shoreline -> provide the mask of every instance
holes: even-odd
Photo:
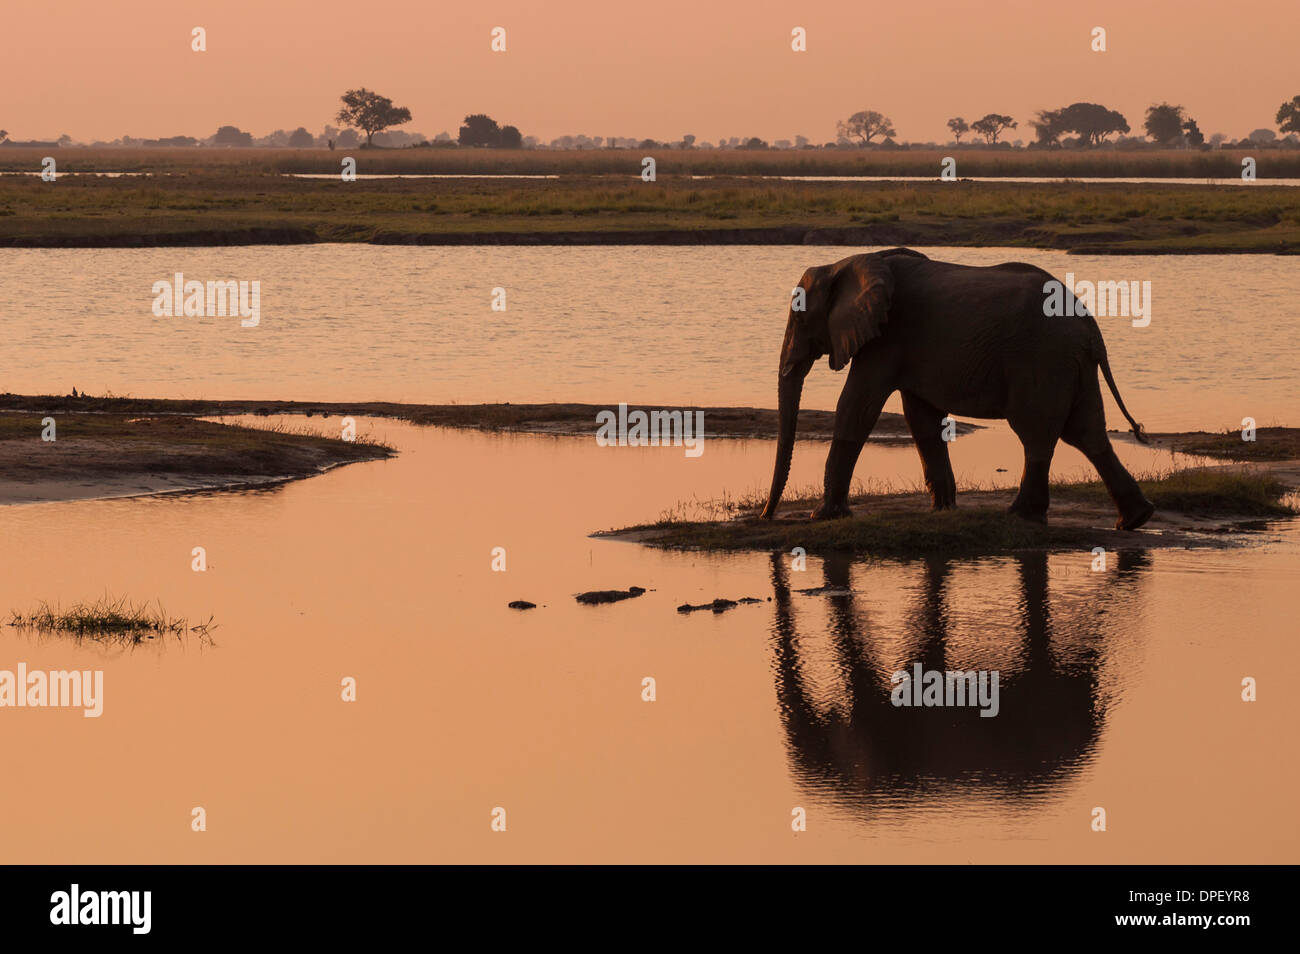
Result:
[[[797,546],[809,554],[844,553],[899,558],[951,555],[977,557],[1030,551],[1095,553],[1095,546],[1107,551],[1173,549],[1227,549],[1254,543],[1277,522],[1300,517],[1300,512],[1282,502],[1300,488],[1300,459],[1243,464],[1229,463],[1175,471],[1161,477],[1138,480],[1158,508],[1148,524],[1135,531],[1114,529],[1115,511],[1099,482],[1054,483],[1046,524],[1033,523],[1006,512],[1016,490],[958,490],[956,509],[934,512],[925,493],[856,494],[849,500],[855,514],[847,519],[815,521],[808,512],[817,501],[804,498],[782,503],[772,521],[759,518],[754,500],[736,505],[732,514],[699,519],[665,518],[655,522],[593,532],[591,538],[634,543],[661,549],[700,552],[789,552]]]
[[[440,426],[486,431],[571,436],[593,436],[597,429],[596,413],[616,409],[620,405],[559,402],[539,404],[422,404],[378,401],[344,402],[172,399],[72,397],[0,394],[0,416],[7,412],[42,413],[58,412],[209,417],[244,415],[364,416],[400,420],[422,426]],[[704,413],[707,427],[705,437],[716,439],[775,439],[777,432],[777,411],[750,407],[711,407],[662,405],[641,402],[627,405],[632,408],[677,410]],[[799,440],[831,440],[835,412],[805,408],[799,412]],[[872,440],[888,443],[911,444],[911,437],[902,415],[884,411]],[[982,429],[982,425],[958,421],[956,432],[961,436]]]
[[[345,464],[393,457],[396,450],[379,443],[200,420],[190,416],[136,416],[56,411],[49,415],[29,412],[0,413],[0,506],[19,506],[93,499],[124,499],[132,497],[269,488],[323,474]]]
[[[350,237],[311,228],[259,227],[144,233],[0,236],[0,249],[145,248],[171,248],[359,244],[383,246],[480,247],[521,246],[544,247],[615,247],[638,246],[691,247],[724,246],[818,246],[996,248],[1020,248],[1064,252],[1068,255],[1226,255],[1231,254],[1300,255],[1300,241],[1255,235],[1248,230],[1226,233],[1239,241],[1226,241],[1214,234],[1194,235],[1172,240],[1129,238],[1107,243],[1088,235],[1041,234],[1039,227],[989,219],[963,225],[953,222],[924,226],[839,227],[787,226],[743,228],[649,229],[415,232],[376,230],[367,238]]]
[[[393,457],[397,451],[385,444],[288,431],[282,425],[266,428],[203,419],[239,416],[369,417],[487,432],[594,438],[598,427],[596,415],[610,406],[578,403],[446,405],[379,402],[241,401],[0,394],[0,506],[270,487],[318,475],[342,464]],[[1193,431],[1148,434],[1151,444],[1202,457],[1254,465],[1294,492],[1300,485],[1300,428],[1270,427],[1258,429],[1256,442],[1243,443],[1238,432]],[[763,408],[686,407],[669,409],[703,413],[710,424],[704,436],[726,440],[773,440],[777,431],[777,411]],[[825,442],[833,436],[834,412],[804,408],[800,412],[798,440]],[[886,413],[871,438],[874,443],[897,446],[912,443],[903,416]],[[42,442],[42,424],[52,416],[59,428],[56,442]],[[616,538],[662,529],[644,525],[612,534]],[[958,434],[970,433],[984,426],[958,421]],[[913,494],[904,510],[919,510],[922,498]],[[1104,506],[1087,515],[1094,524],[1103,518]],[[989,492],[973,491],[962,495],[976,501]],[[870,497],[873,507],[893,496]],[[1235,466],[1231,463],[1181,473]],[[1127,432],[1111,431],[1113,436],[1127,439]],[[788,518],[766,526],[788,525]],[[645,403],[629,408],[655,408]]]
[[[572,172],[553,179],[312,179],[241,169],[228,157],[194,156],[174,174],[148,177],[68,176],[57,189],[35,176],[0,176],[0,248],[134,248],[325,244],[436,246],[894,246],[1046,249],[1076,254],[1300,254],[1300,187],[1267,184],[1197,185],[1183,183],[953,181],[844,181],[833,179],[694,178],[688,171],[665,164],[656,181],[591,173],[576,156]],[[376,157],[362,157],[363,172],[372,172]]]
[[[6,415],[60,413],[165,417],[210,417],[286,415],[375,417],[399,420],[422,426],[441,426],[474,430],[566,436],[594,436],[598,427],[596,413],[618,409],[620,403],[600,404],[579,402],[446,404],[413,403],[369,400],[353,402],[290,400],[155,398],[0,394],[0,423]],[[1238,429],[1145,433],[1151,444],[1184,453],[1230,461],[1284,461],[1300,458],[1300,427],[1267,426],[1256,429],[1256,441],[1244,442]],[[625,402],[629,409],[662,409],[705,414],[707,438],[744,440],[748,439],[775,440],[778,428],[777,411],[769,408],[656,404],[652,402]],[[833,433],[835,411],[800,408],[796,437],[798,441],[828,441]],[[911,436],[902,414],[883,412],[870,440],[910,445]],[[958,420],[956,434],[963,435],[987,428],[986,424]],[[1107,431],[1111,436],[1132,439],[1127,428]]]

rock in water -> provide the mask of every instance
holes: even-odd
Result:
[[[639,596],[646,592],[645,588],[637,586],[632,586],[627,590],[611,590],[591,591],[578,594],[575,598],[577,602],[590,605],[615,602]]]
[[[508,603],[508,608],[520,610],[524,610],[536,608],[536,604],[525,600],[516,600]]]
[[[738,600],[733,600],[721,598],[714,599],[711,603],[700,604],[696,605],[685,603],[676,608],[679,613],[688,613],[703,610],[711,610],[715,613],[721,613],[742,604],[760,603],[764,601],[754,598],[746,597]]]

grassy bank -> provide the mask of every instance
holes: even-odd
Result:
[[[1160,533],[1129,533],[1108,529],[1115,519],[1110,500],[1100,483],[1054,484],[1048,525],[1027,522],[1006,512],[1015,490],[958,492],[959,509],[930,513],[928,498],[918,493],[856,494],[851,499],[856,514],[850,519],[812,522],[806,512],[818,502],[810,492],[784,503],[777,519],[766,522],[755,516],[763,501],[757,498],[720,502],[718,514],[739,514],[728,519],[683,519],[669,514],[654,524],[631,526],[599,535],[674,549],[780,551],[801,547],[810,553],[847,552],[892,556],[939,554],[982,555],[1027,550],[1111,549],[1181,547],[1206,543],[1206,535],[1230,533],[1240,518],[1289,517],[1296,513],[1281,501],[1292,488],[1267,471],[1206,469],[1173,472],[1140,480],[1144,492],[1159,509],[1149,528]]]
[[[1165,444],[1180,452],[1235,461],[1277,461],[1300,460],[1300,428],[1274,426],[1257,428],[1253,440],[1244,440],[1241,429],[1231,429],[1220,432],[1157,433],[1148,436],[1157,444]]]
[[[302,179],[225,167],[143,178],[65,177],[52,184],[33,176],[0,176],[0,247],[111,247],[366,242],[382,244],[783,244],[1023,246],[1109,253],[1300,252],[1300,189],[1284,187],[972,182],[809,182],[737,178],[691,179],[662,172],[654,184],[632,178],[571,175],[552,180],[396,179],[362,180]]]
[[[343,156],[355,157],[359,174],[616,176],[640,174],[642,157],[652,156],[661,175],[874,176],[938,177],[943,158],[954,157],[958,176],[1193,178],[1239,178],[1244,156],[1255,158],[1259,178],[1300,178],[1300,150],[1094,150],[1019,151],[963,146],[946,148],[895,150],[760,150],[594,149],[590,150],[412,149],[354,149],[350,150],[230,148],[71,148],[50,150],[10,147],[0,148],[0,172],[40,171],[42,157],[54,154],[60,171],[177,174],[236,172],[242,174],[338,174]]]

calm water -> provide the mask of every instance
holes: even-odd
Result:
[[[791,289],[807,266],[837,260],[855,249],[810,247],[424,248],[325,245],[202,249],[0,251],[0,326],[8,358],[0,389],[21,393],[84,391],[142,396],[439,402],[564,401],[775,406],[774,373]],[[1151,281],[1151,325],[1137,329],[1125,318],[1101,318],[1118,384],[1131,410],[1151,430],[1238,426],[1243,417],[1292,425],[1295,373],[1300,364],[1300,266],[1294,256],[1068,256],[1059,252],[1001,249],[926,249],[932,256],[975,265],[1028,260],[1064,280]],[[261,324],[250,329],[229,318],[154,318],[152,286],[179,271],[188,279],[261,281]],[[805,406],[833,408],[842,380],[822,365],[808,378]],[[491,310],[493,288],[505,288],[506,312]]]
[[[749,861],[1295,861],[1300,841],[1292,813],[1298,773],[1290,738],[1300,712],[1293,598],[1300,530],[1277,522],[1250,548],[1113,555],[1106,573],[1092,573],[1090,553],[966,560],[810,560],[799,572],[787,557],[666,553],[587,536],[594,530],[650,520],[677,504],[766,486],[772,442],[711,441],[695,460],[676,448],[598,448],[590,438],[483,434],[362,420],[402,454],[272,490],[0,508],[0,610],[114,594],[160,601],[173,613],[218,620],[214,644],[169,642],[122,649],[0,629],[0,669],[104,669],[104,716],[49,709],[0,709],[0,741],[14,770],[0,797],[7,862],[718,860]],[[491,400],[616,400],[767,405],[790,275],[843,249],[378,249],[362,248],[0,252],[8,391],[87,389],[152,395]],[[1085,259],[1036,253],[944,250],[964,262],[1028,259],[1087,279],[1114,267],[1156,286],[1155,318],[1146,330],[1104,325],[1127,403],[1152,427],[1229,423],[1248,404],[1262,422],[1293,422],[1297,272],[1287,259]],[[262,326],[243,330],[231,319],[153,319],[148,286],[171,272],[264,280]],[[1000,715],[892,707],[889,674],[919,661],[930,668],[999,670]],[[1015,438],[999,426],[960,438],[952,453],[960,478],[1005,483],[1020,465]],[[912,449],[869,446],[857,476],[907,485],[919,479]],[[610,607],[580,607],[573,593],[637,584],[650,592]],[[826,446],[808,442],[797,449],[792,484],[818,482]],[[727,614],[677,614],[680,602],[756,596]],[[1153,451],[1120,442],[1120,453],[1135,470],[1169,462]],[[839,379],[824,370],[807,405],[831,406]],[[488,310],[489,288],[509,287],[507,313]],[[1239,701],[1244,676],[1259,680],[1259,702]],[[358,702],[340,702],[340,680],[357,679]],[[207,548],[209,571],[191,571],[192,547]],[[193,807],[206,808],[208,831],[189,830]],[[508,832],[490,831],[490,812],[506,808]],[[791,832],[792,809],[807,811],[808,831]],[[641,701],[644,677],[657,680],[657,702]],[[1097,806],[1107,809],[1108,831],[1089,829]],[[506,572],[492,572],[493,547],[506,548]],[[505,607],[514,598],[541,604],[525,614]],[[1084,467],[1063,449],[1057,471]],[[848,596],[799,593],[825,585]]]
[[[591,530],[654,518],[661,506],[764,477],[772,456],[768,442],[715,442],[695,461],[672,449],[599,449],[590,439],[486,435],[368,422],[403,451],[395,460],[351,466],[273,491],[0,508],[0,607],[119,593],[158,599],[172,612],[218,620],[214,647],[169,643],[119,651],[0,630],[0,668],[104,669],[104,716],[30,709],[0,711],[0,742],[23,782],[0,787],[7,861],[852,860],[1294,861],[1298,841],[1290,811],[1297,779],[1288,736],[1300,713],[1291,595],[1300,535],[1274,529],[1269,546],[1243,551],[1172,551],[1116,559],[1107,573],[1091,573],[1089,553],[957,561],[817,561],[796,573],[784,557],[663,553],[586,536]],[[889,674],[920,660],[931,668],[998,669],[1001,711],[994,719],[888,706]],[[862,473],[912,473],[911,449],[869,448]],[[632,585],[650,588],[642,598],[601,608],[576,605],[572,593]],[[763,599],[725,614],[678,615],[676,605],[721,597]],[[1243,675],[1260,679],[1260,703],[1237,700]],[[852,588],[852,597],[798,594],[824,584]],[[1110,813],[1105,835],[1088,829],[1093,806]],[[358,702],[339,701],[340,680],[357,678]],[[207,809],[208,832],[189,831],[192,807]],[[489,812],[506,807],[508,832],[491,833]],[[797,462],[809,477],[821,454],[810,444]],[[211,568],[193,573],[190,552],[205,545]],[[808,832],[791,834],[793,808],[807,810]],[[506,572],[490,571],[492,548],[506,547]],[[657,680],[657,702],[640,701],[643,677]],[[542,604],[526,614],[505,607],[520,597]]]

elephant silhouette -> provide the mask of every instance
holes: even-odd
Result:
[[[1013,555],[1019,593],[1015,631],[990,634],[1006,649],[1005,640],[1015,638],[1019,652],[1013,671],[1000,672],[997,716],[981,717],[979,707],[926,707],[894,705],[889,670],[908,669],[917,661],[928,670],[957,669],[945,664],[949,641],[950,593],[954,574],[989,572],[989,562],[958,562],[940,557],[906,564],[920,575],[915,606],[903,633],[912,655],[905,666],[885,665],[872,631],[870,614],[850,585],[851,556],[834,554],[823,561],[824,582],[834,595],[826,596],[827,633],[838,670],[838,690],[831,705],[817,705],[807,673],[785,555],[772,555],[774,682],[794,775],[804,784],[854,812],[939,794],[1013,798],[1043,796],[1069,781],[1093,758],[1111,701],[1100,680],[1108,633],[1126,600],[1136,601],[1150,560],[1145,553],[1120,551],[1102,593],[1066,615],[1054,610],[1049,596],[1048,555],[1042,552]],[[1063,660],[1061,642],[1070,644]]]

